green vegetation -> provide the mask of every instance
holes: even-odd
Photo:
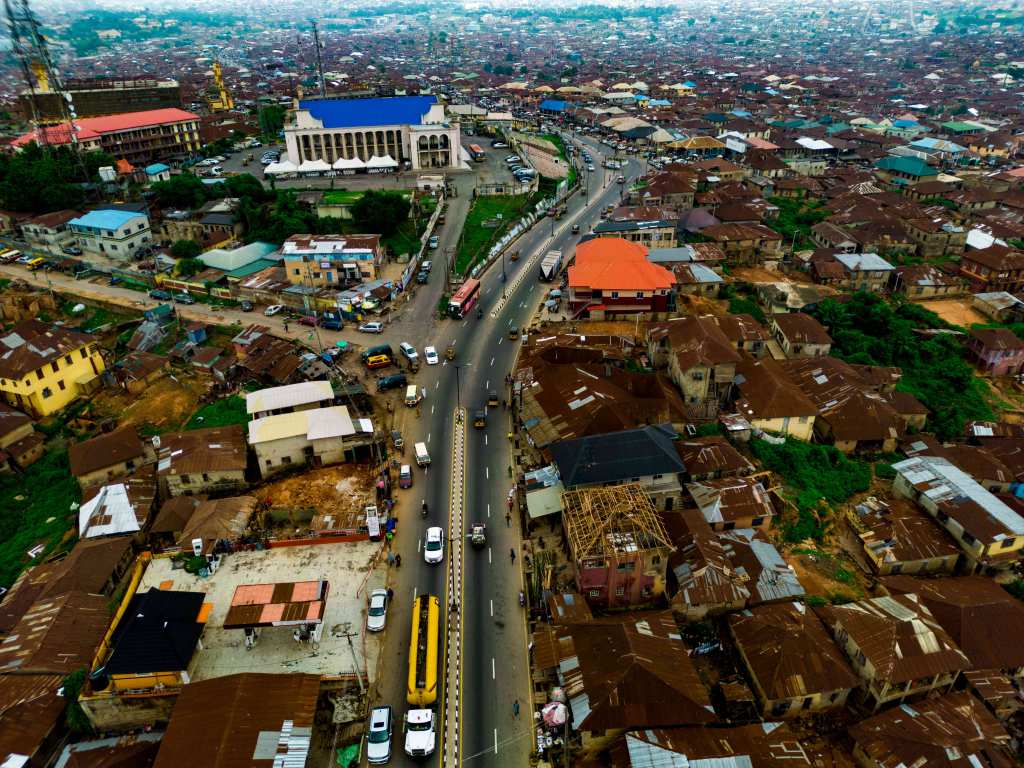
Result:
[[[771,222],[771,227],[782,235],[784,243],[794,243],[795,236],[795,250],[813,248],[814,244],[810,238],[811,227],[827,218],[831,213],[821,201],[778,197],[772,197],[768,200],[779,208],[778,218]]]
[[[261,136],[268,139],[272,139],[276,140],[280,132],[283,128],[286,114],[286,110],[283,106],[275,104],[260,104],[258,110],[258,117]]]
[[[185,426],[185,430],[228,426],[248,423],[248,418],[245,399],[238,395],[232,395],[226,398],[208,404],[199,409],[191,418]]]
[[[77,734],[93,734],[92,726],[79,702],[79,695],[84,685],[86,677],[86,669],[79,669],[66,676],[63,681],[65,705],[65,722],[70,731]]]
[[[797,510],[797,517],[783,516],[780,525],[785,541],[798,542],[808,539],[820,540],[826,531],[830,509],[846,501],[854,494],[868,490],[871,479],[870,464],[850,458],[832,446],[811,444],[789,438],[783,445],[775,445],[764,440],[754,439],[750,445],[755,456],[765,468],[783,477],[790,498]]]
[[[577,173],[575,166],[571,164],[567,155],[565,145],[560,135],[548,133],[549,134],[542,134],[540,138],[549,142],[555,146],[558,150],[559,158],[568,165],[569,170],[567,177],[569,189],[576,183]]]
[[[974,374],[971,366],[965,361],[961,342],[950,333],[924,337],[914,332],[918,329],[952,330],[951,326],[932,312],[912,303],[890,303],[875,294],[856,293],[843,304],[830,299],[821,303],[814,314],[828,328],[833,341],[832,354],[851,363],[901,367],[903,376],[896,388],[915,395],[931,412],[928,424],[941,440],[962,436],[965,421],[993,419],[993,411],[985,399],[985,386]]]
[[[753,298],[752,287],[748,284],[741,284],[738,291],[736,284],[724,284],[719,291],[719,298],[729,300],[728,310],[730,314],[748,314],[755,318],[759,323],[766,324],[767,320],[763,311]]]
[[[170,249],[170,254],[175,260],[189,259],[193,259],[199,256],[202,252],[202,248],[200,244],[194,240],[190,239],[181,239],[174,242]]]
[[[205,268],[205,264],[197,258],[183,258],[176,262],[174,269],[175,274],[179,277],[190,277],[200,272]]]
[[[528,199],[525,195],[476,197],[467,215],[456,257],[455,271],[461,274],[467,273],[476,263],[484,258],[489,249],[525,211]],[[501,216],[499,226],[489,228],[484,226],[485,222],[497,220]]]
[[[48,553],[57,547],[70,527],[77,528],[71,505],[80,502],[80,492],[77,481],[70,473],[66,450],[49,452],[19,475],[0,475],[0,585],[9,587],[21,571],[31,563],[27,552],[38,545],[45,545],[44,553]]]
[[[81,208],[86,198],[84,184],[98,182],[98,168],[115,164],[111,156],[101,152],[83,153],[80,166],[69,147],[57,147],[47,154],[34,142],[30,142],[20,152],[0,155],[0,209],[22,212],[42,213],[59,210]]]
[[[353,219],[367,232],[376,233],[386,236],[393,234],[403,222],[407,220],[412,206],[406,194],[396,191],[371,189],[366,191],[351,207]]]
[[[345,206],[353,204],[363,196],[364,192],[360,190],[342,190],[325,190],[323,197],[323,205]]]

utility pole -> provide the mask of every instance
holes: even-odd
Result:
[[[323,67],[321,51],[321,45],[318,33],[317,21],[311,19],[315,49],[317,74],[320,98],[326,98],[326,86]]]
[[[355,655],[354,645],[352,640],[357,634],[351,631],[351,626],[350,622],[345,622],[343,626],[344,628],[341,633],[346,639],[348,643],[352,657],[353,663],[361,696],[365,694],[365,690],[356,654]]]

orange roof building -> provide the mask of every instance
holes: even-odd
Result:
[[[573,317],[587,317],[598,319],[641,313],[662,313],[668,311],[669,295],[675,281],[671,271],[648,261],[648,250],[644,245],[619,238],[595,238],[578,244],[573,265],[568,270],[569,307]]]

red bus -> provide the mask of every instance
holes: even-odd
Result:
[[[448,312],[453,318],[460,319],[466,316],[479,297],[480,281],[471,278],[466,280],[451,298],[449,302]]]
[[[482,148],[478,145],[474,144],[470,144],[467,149],[475,162],[482,162],[486,160],[486,156]]]

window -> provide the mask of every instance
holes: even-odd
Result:
[[[82,359],[86,359],[88,356],[88,352],[87,348],[83,347],[80,351]]]
[[[42,396],[44,399],[52,396],[52,390],[48,387],[47,387],[42,390]]]
[[[618,298],[619,294],[617,291],[612,291],[611,294],[611,298]]]
[[[72,364],[72,359],[71,355],[67,355],[65,358],[65,362],[68,366]]]
[[[272,466],[272,462],[270,459],[266,459],[268,460],[265,460],[265,464],[267,467],[271,467]]]
[[[289,456],[286,456],[282,457],[281,463],[285,465],[290,465],[292,462],[292,458]]]
[[[625,588],[621,586],[616,588],[615,593],[616,597],[623,597],[625,592]]]
[[[762,525],[764,521],[764,517],[754,517],[751,522],[751,527],[757,528]]]
[[[656,480],[658,479],[662,479],[663,475],[661,474],[656,474],[651,477]]]
[[[63,380],[59,380],[57,383],[60,391],[64,391],[67,389]]]
[[[1012,548],[1015,543],[1015,538],[1010,537],[1002,540],[1001,544],[1001,548],[1006,549]]]
[[[590,590],[589,592],[589,596],[594,599],[599,598],[601,594],[599,590]]]
[[[965,543],[969,544],[973,544],[977,541],[975,537],[973,537],[970,533],[965,530],[962,534],[962,539]]]
[[[661,559],[660,555],[653,555],[651,561],[652,565],[659,565],[661,560]]]
[[[735,528],[735,524],[734,520],[729,522],[725,522],[723,525],[723,530],[732,530]]]
[[[38,380],[43,380],[44,376],[42,369],[38,369],[37,368],[36,373]]]
[[[51,368],[54,373],[60,372],[59,371],[59,367],[58,362],[54,361],[56,362],[51,363]]]
[[[182,484],[186,485],[190,485],[191,483],[191,479],[189,475],[185,474],[181,475],[181,480]]]

